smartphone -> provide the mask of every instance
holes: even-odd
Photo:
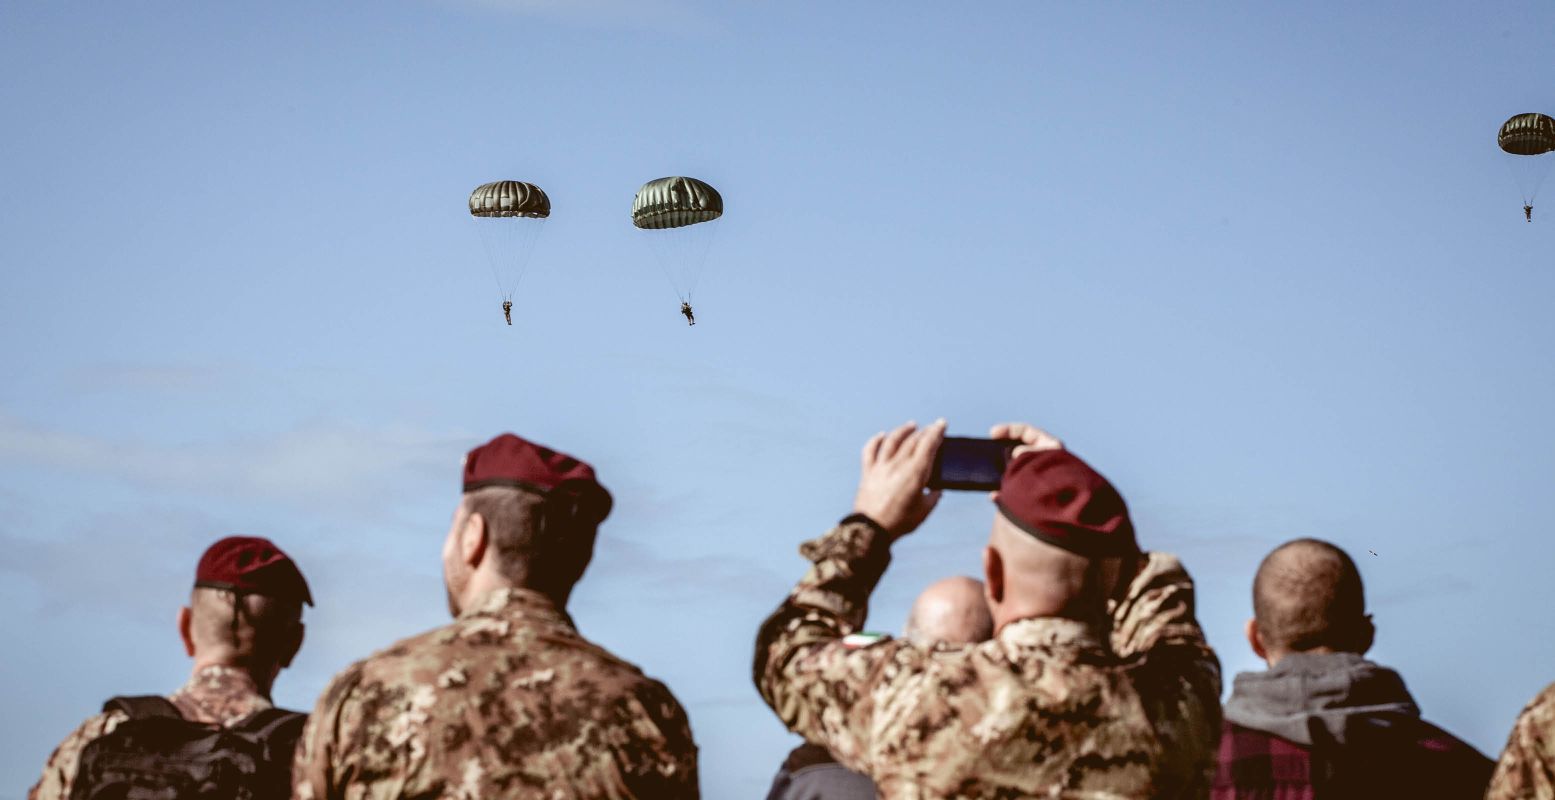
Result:
[[[1000,440],[954,437],[946,437],[940,445],[928,486],[932,489],[979,491],[992,491],[999,488],[1011,452],[1019,443],[1014,440]]]

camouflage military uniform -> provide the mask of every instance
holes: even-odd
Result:
[[[271,701],[262,695],[248,673],[232,667],[214,665],[197,669],[187,683],[168,697],[186,719],[213,724],[232,725],[258,711],[272,707]],[[42,777],[29,793],[28,800],[62,800],[69,796],[82,750],[88,743],[110,732],[128,718],[122,711],[98,713],[86,720],[57,747],[46,763]]]
[[[870,523],[850,520],[800,549],[815,564],[758,635],[754,678],[763,696],[790,729],[830,750],[842,764],[872,776],[884,798],[1173,798],[1206,796],[1220,727],[1218,662],[1194,619],[1192,582],[1174,557],[1152,553],[1114,609],[1113,631],[1069,619],[1035,618],[1008,624],[990,641],[976,645],[921,647],[893,638],[853,650],[838,641],[865,622],[868,596],[889,562],[888,537]]]
[[[1520,713],[1497,765],[1485,800],[1555,800],[1555,684],[1551,684]]]
[[[345,670],[326,688],[305,731],[294,764],[295,797],[304,800],[387,798],[695,798],[698,794],[696,752],[686,714],[669,691],[630,665],[581,637],[566,614],[538,593],[505,588],[490,594],[451,624],[401,642]]]

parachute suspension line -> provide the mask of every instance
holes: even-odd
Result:
[[[1524,205],[1533,205],[1552,167],[1555,167],[1555,153],[1537,156],[1508,156],[1505,162],[1508,170],[1518,187]]]
[[[488,263],[494,279],[504,300],[511,300],[527,271],[529,259],[543,228],[544,219],[516,218],[488,218],[476,220],[488,257]]]
[[[718,229],[716,223],[710,222],[696,227],[706,227],[705,231],[688,231],[687,269],[688,273],[686,294],[688,298],[694,293],[705,270],[705,262]]]
[[[650,246],[653,251],[653,259],[681,302],[686,303],[690,302],[689,292],[683,292],[671,265],[678,256],[674,243],[670,241],[670,237],[674,236],[674,230],[647,230],[642,233],[650,238]]]
[[[482,219],[476,219],[483,248],[487,254],[487,260],[493,279],[505,301],[511,299],[511,294],[503,284],[497,265],[501,260],[502,246],[498,240],[499,234],[490,228],[496,220]]]

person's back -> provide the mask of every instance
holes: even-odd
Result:
[[[1255,617],[1246,629],[1252,649],[1271,664],[1266,671],[1238,674],[1227,702],[1213,800],[1287,800],[1378,797],[1480,798],[1490,777],[1491,762],[1474,748],[1424,719],[1399,674],[1363,658],[1374,636],[1357,567],[1342,550],[1324,541],[1302,539],[1280,546],[1265,559],[1254,582]]]
[[[1211,797],[1217,800],[1294,800],[1335,798],[1410,797],[1478,798],[1483,792],[1491,769],[1487,758],[1457,737],[1403,709],[1339,707],[1328,709],[1294,710],[1284,719],[1259,719],[1253,727],[1226,720],[1219,752],[1220,767]],[[1306,680],[1333,685],[1333,668],[1324,667],[1314,674],[1283,673],[1294,683]],[[1245,721],[1239,710],[1227,710]]]
[[[687,776],[670,770],[657,754],[687,747],[691,738],[687,718],[667,689],[631,665],[579,636],[568,616],[542,595],[521,589],[504,589],[488,595],[450,625],[406,639],[345,670],[315,712],[321,718],[338,720],[330,741],[342,752],[333,769],[349,769],[366,797],[682,797]],[[635,719],[644,721],[623,731],[623,723]]]
[[[203,782],[230,797],[283,798],[287,793],[292,753],[305,716],[275,708],[269,697],[272,683],[302,644],[301,605],[312,604],[307,585],[292,561],[269,541],[251,537],[230,537],[213,544],[200,559],[189,606],[179,613],[179,632],[196,663],[188,682],[168,696],[111,697],[101,712],[87,719],[56,748],[36,785],[29,791],[29,800],[157,797],[166,800],[193,796],[192,784]]]
[[[564,610],[568,596],[591,558],[597,526],[609,512],[610,498],[586,464],[506,434],[471,452],[466,460],[465,491],[444,547],[444,572],[453,623],[405,640],[353,665],[336,677],[318,701],[299,750],[293,794],[300,799],[449,797],[642,798],[669,800],[697,797],[696,750],[685,713],[668,689],[581,636]]]

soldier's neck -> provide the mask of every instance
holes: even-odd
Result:
[[[567,603],[570,598],[571,587],[564,588],[533,585],[533,581],[517,580],[482,570],[477,570],[471,577],[461,597],[460,607],[466,609],[471,608],[492,593],[504,589],[519,589],[535,592],[544,596],[552,602],[558,610],[565,611]]]

